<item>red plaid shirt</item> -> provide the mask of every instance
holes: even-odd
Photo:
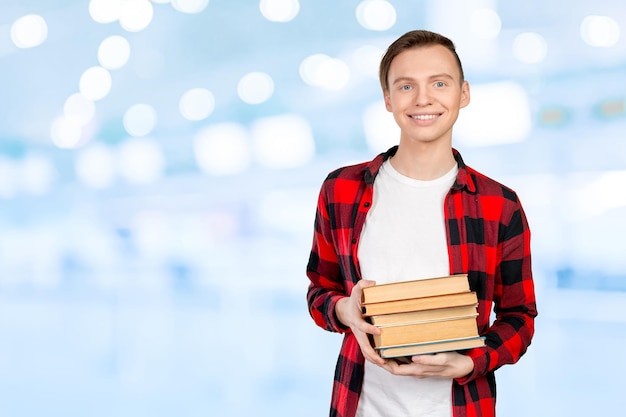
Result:
[[[503,365],[517,362],[530,344],[534,331],[534,319],[537,314],[531,267],[530,234],[525,215],[515,192],[466,166],[458,152],[452,149],[459,168],[456,180],[445,200],[444,211],[451,274],[468,273],[471,289],[477,292],[479,303],[477,320],[480,334],[486,337],[486,346],[465,351],[474,361],[474,370],[469,376],[453,380],[453,417],[486,417],[495,415],[495,382],[494,371]],[[355,337],[337,318],[334,311],[336,302],[341,298],[349,295],[354,286],[361,278],[357,253],[360,236],[368,212],[372,204],[374,180],[383,162],[397,151],[396,146],[367,163],[341,168],[329,174],[322,186],[318,201],[312,249],[307,267],[307,275],[310,280],[307,298],[310,313],[316,324],[327,330],[345,334],[335,372],[330,417],[355,417],[364,374],[364,359]],[[493,306],[496,320],[490,324],[490,313]]]

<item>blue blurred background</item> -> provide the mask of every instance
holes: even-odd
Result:
[[[398,130],[383,105],[377,77],[377,64],[386,46],[405,31],[422,28],[438,31],[455,40],[472,90],[472,104],[462,111],[453,140],[468,164],[519,191],[533,231],[534,268],[540,314],[533,346],[517,365],[498,370],[499,412],[503,417],[617,415],[626,408],[622,379],[626,365],[620,350],[626,340],[626,193],[626,8],[622,0],[414,0],[260,0],[16,0],[0,2],[0,416],[327,416],[334,365],[341,338],[315,327],[306,310],[306,269],[317,191],[327,172],[340,165],[369,159],[398,141]]]

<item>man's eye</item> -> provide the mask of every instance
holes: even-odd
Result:
[[[402,90],[407,91],[411,89],[411,86],[409,85],[403,85],[401,88]]]
[[[435,85],[437,87],[444,87],[446,84],[444,82],[438,81],[440,82],[436,82]]]

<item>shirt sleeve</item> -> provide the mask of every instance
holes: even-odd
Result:
[[[495,320],[483,335],[486,337],[486,347],[473,349],[465,353],[474,360],[474,371],[465,377],[457,380],[461,385],[497,369],[503,365],[517,362],[526,351],[531,342],[534,332],[534,320],[537,315],[535,294],[531,268],[530,233],[526,217],[517,198],[507,224],[500,224],[498,243],[499,260],[496,265],[493,299]]]
[[[307,267],[307,275],[310,281],[307,294],[307,299],[309,312],[316,324],[326,330],[334,332],[345,332],[349,329],[339,321],[335,313],[335,306],[338,300],[346,296],[346,291],[335,245],[333,240],[332,221],[329,213],[326,196],[329,185],[326,180],[319,195],[315,219],[312,247]]]

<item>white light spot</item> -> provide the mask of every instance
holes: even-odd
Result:
[[[386,110],[384,101],[379,101],[368,106],[363,114],[363,123],[365,138],[369,149],[374,152],[378,153],[386,150],[393,146],[398,144],[400,137],[400,129],[391,113]]]
[[[231,175],[240,173],[246,170],[249,166],[251,159],[251,153],[248,134],[246,130],[239,124],[233,123],[225,123],[207,127],[200,131],[196,136],[194,140],[194,149],[196,161],[201,170],[209,174],[216,175]]]
[[[89,123],[93,118],[95,114],[95,106],[94,102],[90,100],[80,93],[75,93],[66,100],[64,106],[64,115],[66,119],[71,120],[83,126]]]
[[[101,66],[107,69],[112,70],[118,69],[122,67],[127,63],[130,56],[130,45],[126,38],[117,35],[113,35],[103,40],[100,45],[98,51],[98,60]]]
[[[166,4],[171,2],[171,0],[150,0],[154,3],[162,4]]]
[[[157,115],[155,109],[151,106],[147,104],[137,104],[130,107],[125,113],[123,117],[123,124],[125,129],[129,135],[137,137],[148,135],[155,127],[157,120]]]
[[[300,8],[299,0],[261,0],[259,7],[263,16],[270,21],[277,22],[287,22],[293,20],[298,15]]]
[[[463,144],[469,146],[486,146],[520,142],[527,138],[531,130],[532,124],[529,99],[524,89],[518,84],[511,82],[499,82],[495,83],[473,86],[471,93],[471,102],[466,108],[462,109],[455,127],[455,137]]]
[[[41,44],[46,40],[48,33],[48,28],[45,20],[40,15],[31,14],[22,17],[16,20],[11,27],[11,38],[14,44],[19,48],[30,48],[35,47]]]
[[[205,119],[214,111],[215,105],[214,95],[209,90],[202,88],[195,88],[184,93],[179,102],[179,110],[184,118],[191,121],[197,121]]]
[[[376,31],[384,31],[389,29],[395,25],[397,16],[396,11],[393,5],[387,1],[383,0],[364,0],[356,7],[356,17],[359,24],[366,29]]]
[[[34,195],[42,195],[50,191],[52,184],[56,178],[57,174],[56,170],[51,161],[43,156],[39,155],[29,155],[21,162],[20,173],[20,179],[21,185],[26,193]]]
[[[579,220],[604,214],[610,210],[619,208],[626,207],[626,194],[615,192],[621,188],[626,180],[626,171],[607,171],[590,180],[578,182],[576,187],[570,190],[571,208],[571,213],[574,219]]]
[[[338,59],[332,58],[323,54],[314,54],[304,59],[299,68],[300,75],[304,82],[312,86],[320,87],[327,90],[338,90],[346,86],[350,79],[350,70],[346,63]]]
[[[268,74],[261,72],[254,72],[246,74],[239,82],[237,90],[240,98],[245,102],[249,104],[259,104],[265,102],[272,96],[274,89],[274,83],[272,79]]]
[[[128,140],[121,145],[119,151],[119,167],[121,175],[129,182],[135,184],[146,184],[154,182],[160,178],[164,169],[165,162],[162,150],[156,143],[150,140],[142,138]]]
[[[77,154],[75,164],[75,169],[78,180],[85,185],[92,188],[100,189],[108,187],[112,184],[115,178],[115,160],[114,155],[110,148],[100,144],[96,144],[80,150]]]
[[[87,98],[93,101],[97,101],[105,97],[110,91],[112,85],[112,81],[110,73],[106,69],[99,66],[95,66],[86,70],[82,75],[79,82],[79,91]]]
[[[121,26],[126,30],[130,32],[138,32],[146,28],[151,22],[153,18],[153,13],[154,13],[152,4],[147,0],[125,0],[122,4],[119,21]]]
[[[120,17],[122,5],[122,0],[91,0],[89,6],[89,12],[91,17],[95,22],[104,24],[113,22],[119,19]]]
[[[544,38],[538,34],[530,32],[526,32],[518,35],[515,37],[513,45],[513,55],[520,61],[527,64],[534,64],[542,62],[547,55],[547,44]]]
[[[82,130],[81,124],[74,120],[63,117],[58,117],[53,123],[51,129],[51,137],[53,142],[57,147],[67,149],[76,148],[81,144]]]
[[[582,22],[580,28],[580,34],[584,41],[591,46],[598,47],[610,47],[615,45],[619,41],[620,35],[620,28],[618,23],[613,19],[607,16],[590,15],[585,17]]]
[[[185,13],[194,14],[202,12],[209,4],[209,0],[171,0],[171,3],[175,10]]]
[[[357,71],[369,77],[378,79],[378,73],[380,61],[384,54],[384,50],[378,47],[371,45],[366,45],[355,50],[352,56],[353,64]]]
[[[257,120],[252,126],[251,132],[254,144],[255,155],[260,164],[268,168],[285,169],[298,167],[304,165],[314,157],[315,151],[315,145],[312,130],[307,120],[297,115],[282,115]]]
[[[498,14],[494,10],[487,8],[474,11],[470,17],[470,26],[473,33],[480,39],[492,39],[497,38],[501,30],[501,20]]]

